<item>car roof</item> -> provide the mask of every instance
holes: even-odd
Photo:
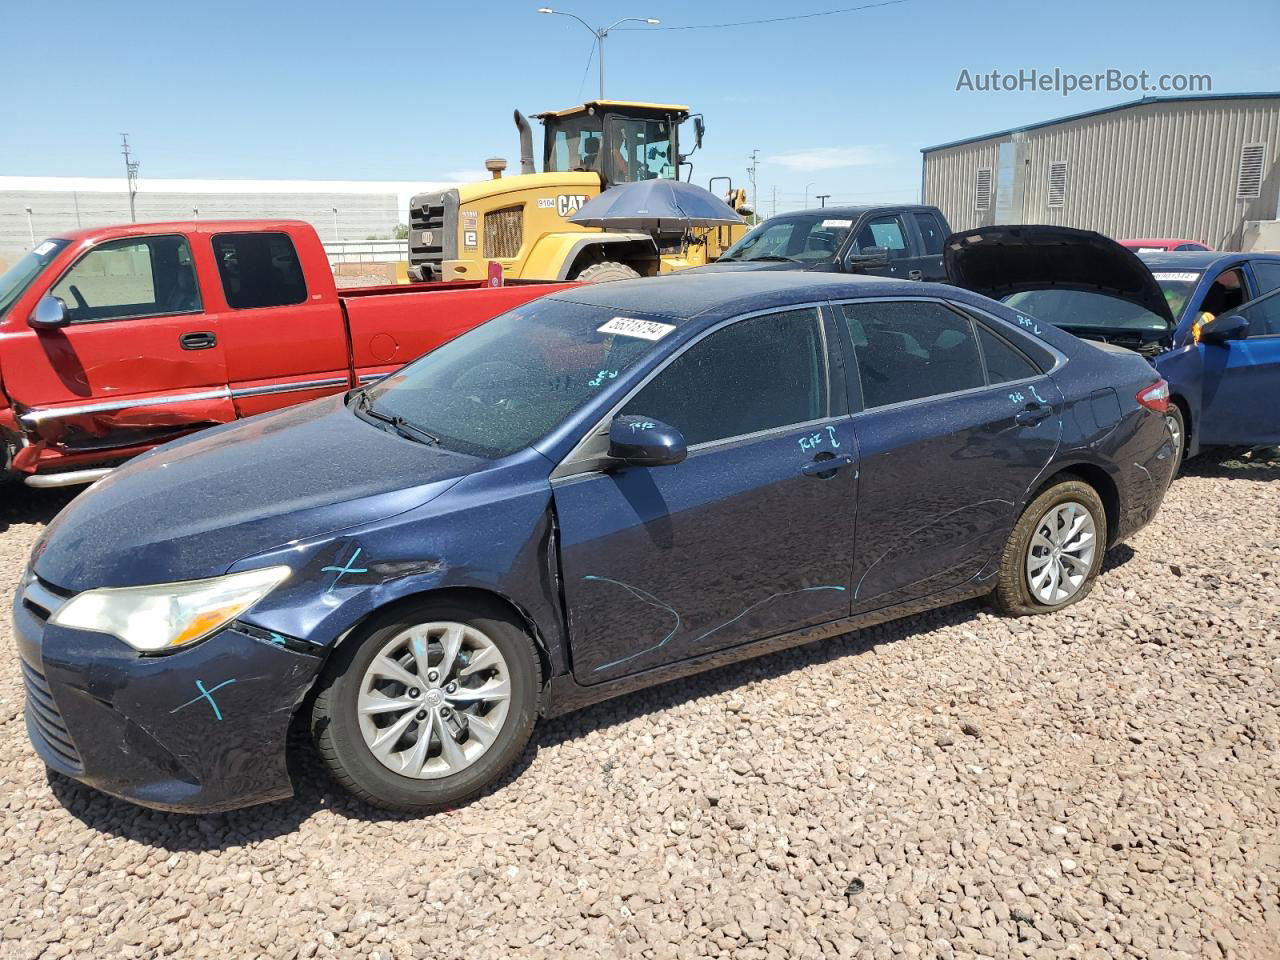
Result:
[[[1207,251],[1191,251],[1175,252],[1138,252],[1138,257],[1151,269],[1205,270],[1221,264],[1249,259],[1256,259],[1280,262],[1280,256],[1239,252]]]
[[[905,211],[933,212],[935,208],[929,205],[913,204],[867,204],[847,206],[830,206],[789,211],[767,218],[770,220],[804,216],[824,216],[830,218],[855,219],[867,213],[884,210]]]
[[[952,286],[861,275],[855,276],[798,271],[744,272],[673,274],[657,277],[584,285],[550,295],[550,299],[603,307],[623,313],[656,315],[705,325],[745,313],[833,299],[894,296],[931,296],[976,302],[990,302]]]

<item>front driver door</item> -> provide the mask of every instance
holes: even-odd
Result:
[[[593,684],[745,642],[846,616],[856,485],[854,442],[837,367],[829,368],[826,331],[816,307],[735,320],[692,343],[625,403],[620,412],[666,422],[682,430],[689,446],[688,459],[676,465],[583,473],[554,481],[565,600],[568,612],[574,676],[580,683]]]
[[[1198,348],[1203,362],[1201,409],[1201,442],[1209,444],[1231,444],[1252,445],[1280,443],[1280,353],[1280,290],[1275,290],[1231,312],[1245,316],[1250,324],[1247,338],[1219,343],[1201,343]]]

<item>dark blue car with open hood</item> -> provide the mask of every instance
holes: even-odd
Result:
[[[70,503],[37,544],[13,605],[32,744],[53,770],[143,805],[176,810],[220,810],[289,796],[285,734],[295,716],[305,720],[335,778],[357,795],[389,808],[421,812],[460,802],[491,784],[521,752],[537,719],[710,667],[983,594],[1008,615],[1055,611],[1086,596],[1109,548],[1148,522],[1163,499],[1173,466],[1164,384],[1137,354],[1088,344],[994,301],[950,286],[800,273],[651,278],[578,288],[529,303],[461,336],[372,387],[198,434],[134,460]]]

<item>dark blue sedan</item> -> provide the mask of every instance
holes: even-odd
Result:
[[[1232,252],[1154,252],[1137,254],[1099,233],[1054,226],[989,226],[950,237],[945,258],[951,281],[995,298],[1081,337],[1127,347],[1145,355],[1170,386],[1169,428],[1179,446],[1179,459],[1214,445],[1253,446],[1280,444],[1280,254]]]
[[[373,387],[205,432],[137,459],[80,496],[49,526],[14,603],[31,741],[52,769],[140,804],[173,810],[219,810],[289,796],[285,731],[301,713],[335,777],[356,795],[389,808],[422,812],[462,801],[491,784],[522,751],[536,720],[681,675],[983,594],[1010,615],[1055,611],[1087,595],[1107,549],[1151,520],[1172,477],[1173,447],[1164,422],[1168,388],[1138,355],[1091,345],[990,300],[952,287],[874,279],[764,273],[669,277],[581,287],[525,305],[457,338]]]

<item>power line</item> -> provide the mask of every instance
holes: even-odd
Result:
[[[638,30],[642,29],[670,31],[676,31],[724,28],[775,23],[824,17],[905,3],[909,0],[884,0],[880,2],[803,14],[735,22],[678,26],[623,27],[618,30]]]
[[[593,40],[580,84],[578,94],[578,99],[582,100],[582,89],[585,84],[585,81],[595,55],[596,47],[595,41]]]

